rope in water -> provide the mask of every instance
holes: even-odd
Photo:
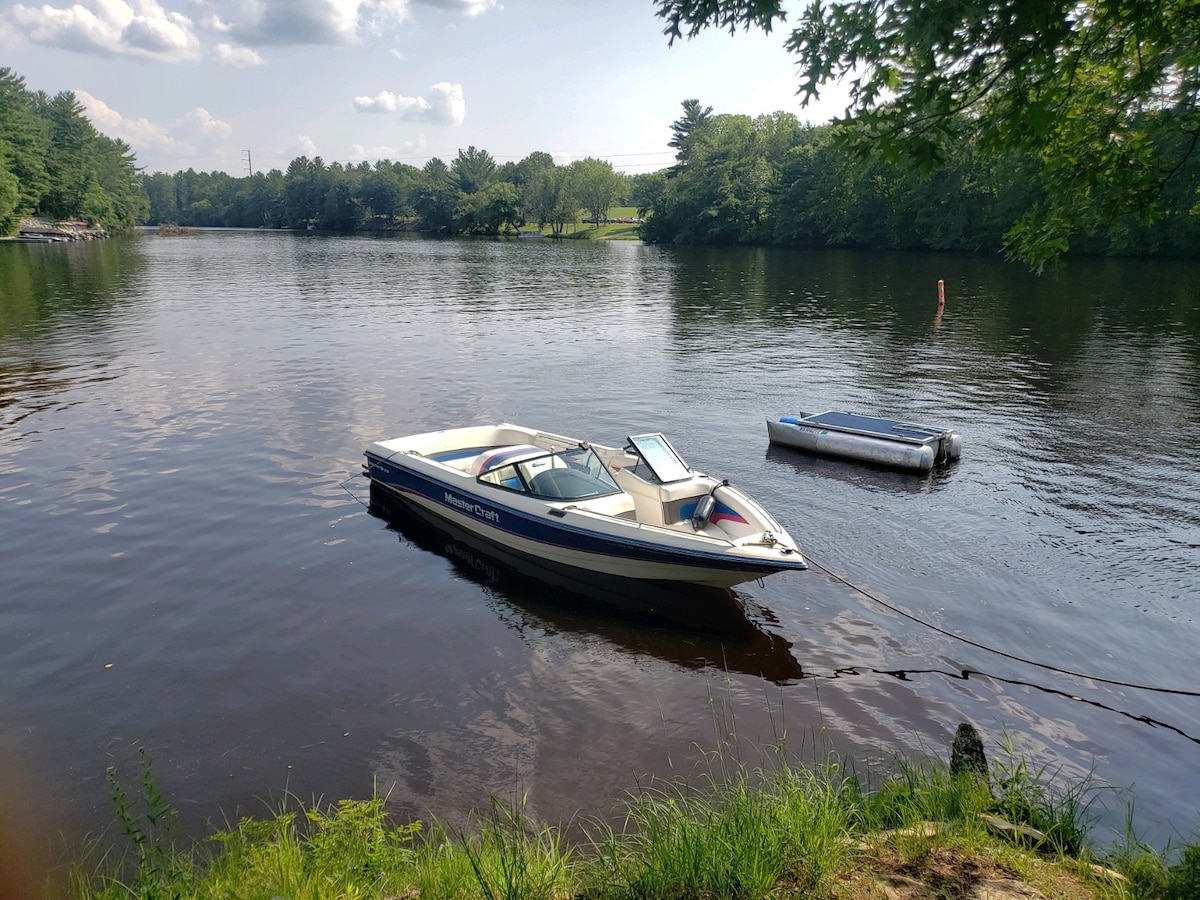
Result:
[[[952,632],[893,605],[834,572],[819,563],[806,553],[805,558],[814,566],[832,578],[892,612],[917,624],[957,641],[1016,662],[1073,677],[1114,686],[1180,696],[1200,697],[1200,691],[1154,686],[1106,678],[1044,663],[1006,652]]]

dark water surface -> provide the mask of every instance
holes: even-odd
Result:
[[[283,792],[329,800],[386,791],[396,812],[457,822],[489,798],[529,794],[530,815],[550,821],[611,810],[625,791],[653,776],[689,772],[730,731],[750,749],[785,739],[801,762],[835,751],[866,765],[902,752],[944,754],[959,721],[975,722],[995,756],[1005,740],[1036,764],[1135,791],[1137,828],[1159,843],[1200,829],[1200,699],[1062,675],[950,638],[948,631],[1016,656],[1114,681],[1200,692],[1200,270],[1193,264],[1080,260],[1042,277],[974,256],[670,250],[631,243],[344,238],[257,232],[208,232],[68,246],[0,245],[0,751],[69,835],[101,828],[112,819],[103,772],[112,764],[136,787],[138,747],[150,749],[159,783],[192,828],[261,812]],[[370,514],[359,462],[369,441],[436,428],[503,419],[610,443],[638,431],[664,430],[694,466],[735,481],[771,509],[819,565],[871,593],[869,598],[821,569],[779,575],[727,594],[642,590],[524,568],[418,519]],[[920,477],[769,448],[764,418],[838,407],[953,426],[965,437],[961,462]],[[1101,843],[1124,827],[1120,794],[1101,795]],[[946,311],[935,319],[937,279],[947,281]]]

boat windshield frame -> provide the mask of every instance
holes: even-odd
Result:
[[[628,445],[660,482],[665,484],[690,479],[695,474],[662,433],[649,433],[627,437]]]
[[[561,501],[585,500],[622,492],[609,469],[590,446],[581,444],[561,451],[550,451],[516,460],[476,476],[479,483],[504,489],[542,499]]]

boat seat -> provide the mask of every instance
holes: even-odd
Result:
[[[468,470],[472,474],[477,476],[482,475],[499,467],[533,457],[546,455],[548,451],[532,445],[512,445],[498,447],[486,452],[479,454]]]
[[[619,486],[635,499],[639,521],[656,525],[672,525],[686,518],[682,513],[685,508],[694,508],[695,503],[708,492],[702,486],[691,480],[665,484],[651,483],[637,476],[633,468],[629,467],[616,472],[616,476]]]

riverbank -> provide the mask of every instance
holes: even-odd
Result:
[[[895,771],[868,790],[849,767],[797,768],[782,761],[752,771],[717,752],[700,786],[673,781],[638,790],[627,797],[619,826],[581,816],[567,828],[528,821],[522,799],[508,805],[497,800],[464,831],[447,829],[437,822],[390,822],[382,796],[324,806],[286,805],[269,818],[245,819],[181,853],[173,833],[174,812],[155,787],[149,756],[144,753],[140,797],[131,799],[115,770],[108,773],[118,824],[128,846],[123,850],[97,844],[84,859],[71,865],[63,893],[78,900],[172,897],[440,898],[508,898],[512,900],[632,900],[636,898],[827,898],[834,900],[918,900],[944,898],[1099,900],[1107,898],[1186,900],[1200,896],[1200,843],[1179,847],[1172,862],[1131,838],[1125,846],[1103,850],[1088,846],[1089,786],[1045,780],[1014,759],[992,765],[985,775],[952,757],[951,765],[897,763]]]
[[[59,221],[25,218],[20,221],[18,233],[14,236],[3,239],[9,241],[35,243],[54,243],[105,239],[109,236],[106,230],[91,227],[86,221]]]

